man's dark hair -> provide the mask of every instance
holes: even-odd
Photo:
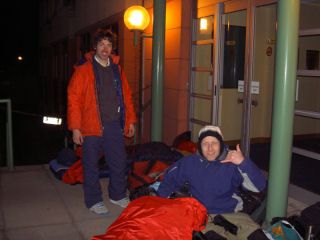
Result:
[[[114,47],[114,39],[115,37],[111,30],[107,29],[109,30],[101,29],[97,29],[97,30],[94,35],[93,42],[93,44],[94,50],[97,46],[98,42],[99,42],[104,39],[106,39],[110,42],[111,42]]]

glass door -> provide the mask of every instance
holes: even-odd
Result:
[[[224,30],[223,51],[223,74],[220,87],[219,122],[226,142],[232,146],[241,143],[242,152],[247,156],[249,156],[251,144],[257,142],[268,142],[271,136],[271,127],[274,73],[275,60],[276,26],[277,4],[268,4],[273,1],[247,1],[247,3],[242,5],[230,4],[226,3],[222,21]]]
[[[249,155],[251,142],[267,141],[270,137],[271,125],[273,90],[275,55],[276,19],[277,9],[276,0],[243,0],[241,1],[229,1],[222,3],[214,4],[209,1],[198,1],[197,10],[197,16],[194,21],[192,49],[192,59],[190,95],[190,129],[192,133],[192,141],[196,140],[199,128],[206,124],[212,124],[220,126],[225,140],[228,145],[234,146],[240,142],[242,151],[247,156]],[[202,21],[210,23],[205,30],[201,28]]]
[[[193,19],[193,29],[192,46],[191,50],[192,55],[190,90],[189,129],[192,131],[192,141],[197,141],[197,134],[202,126],[212,124],[213,120],[213,108],[215,100],[214,81],[215,52],[216,30],[216,15],[217,9],[216,5],[211,5],[206,1],[198,1],[197,4],[196,13]]]
[[[230,145],[234,145],[240,143],[241,135],[243,111],[245,70],[245,54],[246,44],[247,22],[247,9],[222,14],[222,30],[221,34],[222,39],[222,57],[220,61],[223,65],[223,69],[221,72],[221,76],[219,96],[219,125],[221,128],[225,141]]]
[[[254,49],[253,72],[253,76],[251,84],[252,103],[252,109],[250,130],[251,134],[251,143],[264,142],[268,142],[271,137],[271,128],[273,100],[274,76],[275,67],[276,39],[277,11],[277,4],[267,5],[259,6],[255,8]]]

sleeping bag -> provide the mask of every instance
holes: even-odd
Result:
[[[207,221],[207,212],[204,206],[199,203],[196,199],[190,197],[170,199],[152,196],[144,196],[130,202],[128,206],[121,214],[115,222],[109,227],[104,235],[94,236],[91,240],[109,240],[113,239],[122,240],[157,240],[161,239],[172,240],[188,240],[192,239],[192,235],[193,231],[200,231],[205,228]]]

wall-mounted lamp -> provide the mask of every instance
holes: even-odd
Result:
[[[206,18],[201,18],[200,21],[200,30],[207,30],[208,28],[208,22]]]
[[[144,7],[140,6],[131,6],[125,11],[124,18],[124,22],[127,28],[132,31],[134,32],[134,45],[137,45],[138,36],[143,37],[151,37],[153,36],[142,35],[138,35],[139,32],[143,32],[146,29],[150,22],[150,17],[148,12]]]

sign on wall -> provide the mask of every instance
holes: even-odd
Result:
[[[251,93],[254,94],[259,94],[259,82],[255,81],[252,81],[251,84]],[[244,92],[244,82],[243,80],[239,80],[238,83],[238,92]]]

